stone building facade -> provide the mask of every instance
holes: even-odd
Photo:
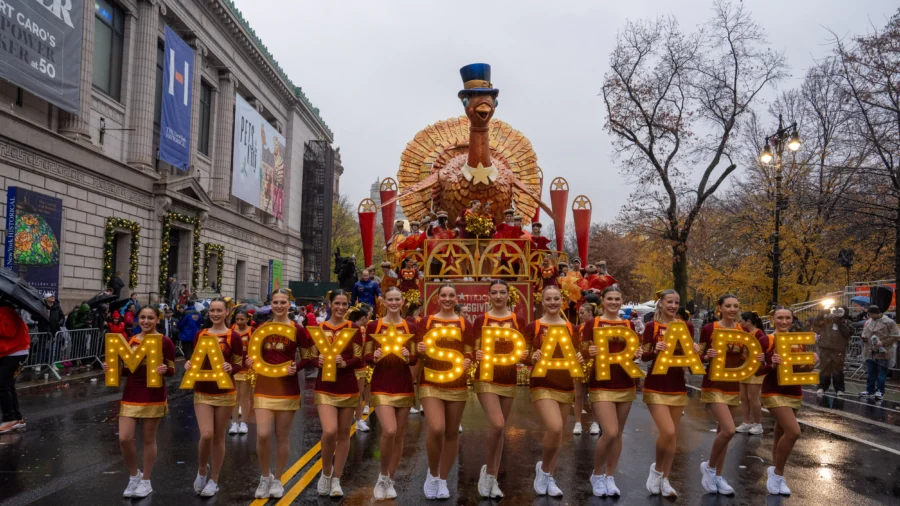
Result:
[[[303,155],[307,142],[332,143],[332,133],[300,88],[290,80],[229,0],[97,0],[85,3],[80,115],[70,114],[8,82],[0,80],[0,184],[4,201],[7,187],[15,186],[54,196],[64,201],[59,297],[67,308],[101,291],[107,218],[119,218],[140,224],[138,283],[135,289],[142,301],[158,301],[161,295],[160,265],[189,285],[198,278],[196,289],[215,285],[220,254],[222,258],[221,294],[246,298],[266,299],[270,259],[283,261],[283,281],[301,280],[303,246],[300,233]],[[234,95],[241,95],[286,139],[284,212],[283,221],[231,196]],[[194,49],[193,114],[191,125],[191,165],[186,173],[157,160],[164,30],[167,25]],[[129,282],[131,229],[115,228],[112,268]],[[172,220],[168,255],[161,257],[164,220],[171,212],[187,220]],[[200,226],[199,244],[194,240],[194,219]],[[195,265],[194,248],[200,249],[200,263]]]

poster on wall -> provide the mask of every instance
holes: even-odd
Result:
[[[160,159],[183,171],[188,171],[190,162],[190,142],[192,111],[192,101],[194,53],[191,47],[186,43],[170,28],[165,26],[165,41],[159,155]]]
[[[62,200],[22,188],[12,186],[7,189],[7,216],[4,267],[11,269],[40,292],[51,292],[58,297],[60,256],[61,248]]]
[[[232,195],[274,216],[279,219],[283,219],[283,210],[285,167],[284,154],[286,147],[286,140],[272,125],[261,116],[257,110],[239,95],[235,95],[232,190]]]
[[[71,113],[80,114],[80,102],[84,7],[84,0],[48,1],[20,0],[0,0],[0,73],[0,77]]]
[[[280,260],[269,260],[269,266],[268,270],[269,274],[268,285],[268,294],[271,295],[276,290],[283,287],[282,270],[283,272],[283,262]]]

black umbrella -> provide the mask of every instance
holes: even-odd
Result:
[[[43,301],[39,292],[14,272],[5,268],[0,268],[0,300],[7,302],[16,307],[28,311],[34,319],[39,319],[49,323],[48,310]]]
[[[93,309],[97,308],[100,304],[108,304],[114,301],[118,300],[118,296],[105,292],[96,295],[87,301],[83,302]]]

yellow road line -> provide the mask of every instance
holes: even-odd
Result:
[[[322,470],[322,460],[320,458],[300,479],[276,504],[275,506],[283,506],[290,505],[305,489]],[[351,438],[356,432],[356,426],[354,422],[351,426],[350,434]],[[367,420],[370,416],[367,415],[363,416],[363,420]],[[254,504],[253,506],[258,506]]]
[[[305,454],[286,471],[282,474],[282,483],[286,483],[301,469],[321,451],[321,443],[317,443]],[[251,506],[264,506],[268,501],[268,499],[257,499],[251,503]]]

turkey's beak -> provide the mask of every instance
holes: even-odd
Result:
[[[483,120],[487,120],[492,112],[492,107],[486,103],[481,103],[483,104],[478,105],[474,110],[477,115]]]

